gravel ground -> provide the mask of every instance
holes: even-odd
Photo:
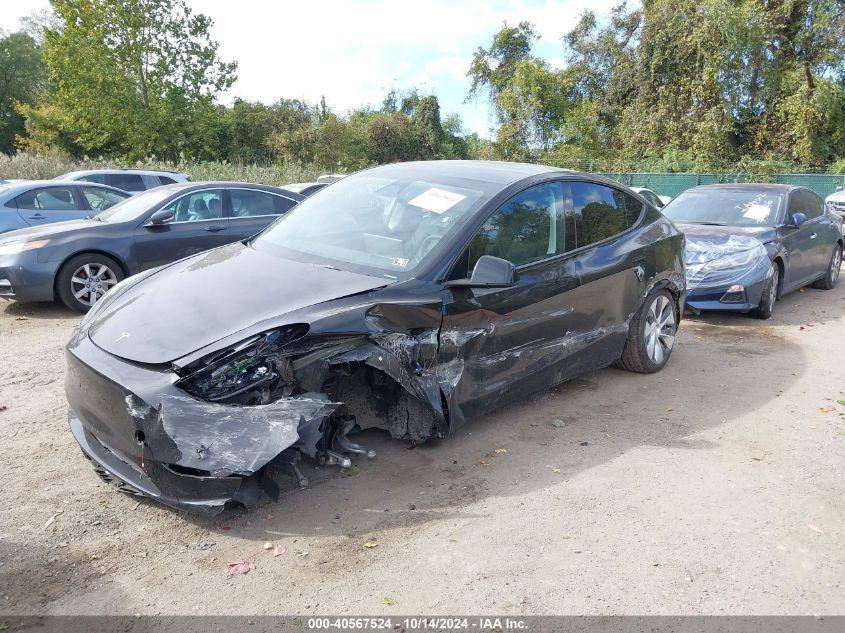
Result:
[[[358,459],[356,476],[341,476],[336,469],[306,470],[311,488],[287,492],[280,502],[213,520],[199,519],[120,493],[99,481],[66,429],[62,348],[77,317],[58,306],[0,303],[0,421],[5,477],[0,494],[0,612],[11,614],[407,614],[411,613],[596,614],[833,614],[845,612],[845,451],[845,333],[845,284],[830,292],[811,289],[784,298],[769,322],[731,315],[710,315],[683,321],[672,360],[664,372],[646,377],[608,368],[514,404],[471,423],[454,437],[412,449],[377,432],[364,438],[380,452],[375,460]],[[227,562],[254,557],[254,571],[227,578]],[[285,552],[275,558],[264,542],[285,546]]]

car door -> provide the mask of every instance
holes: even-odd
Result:
[[[638,224],[644,212],[644,204],[629,193],[606,184],[587,181],[572,181],[566,188],[567,205],[571,205],[575,220],[577,249],[573,256],[580,283],[578,291],[579,322],[574,325],[584,338],[577,352],[570,360],[572,369],[579,372],[611,363],[621,355],[628,333],[628,323],[633,314],[638,310],[643,297],[644,285],[648,272],[655,269],[652,240],[641,241],[634,238],[628,230]]]
[[[813,191],[807,190],[805,194],[809,196],[808,206],[817,216],[816,222],[817,228],[814,249],[814,271],[812,275],[813,280],[819,278],[825,274],[829,266],[834,246],[841,235],[837,219],[829,210],[824,200]]]
[[[219,188],[209,188],[189,192],[177,198],[160,209],[173,211],[173,219],[163,224],[154,225],[149,222],[149,214],[136,229],[135,238],[135,256],[141,270],[147,269],[181,259],[190,255],[225,244],[232,241],[228,228],[228,220],[224,214],[224,191]]]
[[[579,284],[575,263],[567,252],[574,247],[574,224],[565,207],[562,182],[554,181],[536,185],[514,196],[492,214],[470,240],[450,275],[451,280],[469,276],[475,263],[483,254],[510,260],[517,267],[514,286],[503,288],[446,288],[442,291],[443,317],[438,352],[440,384],[448,403],[453,426],[505,400],[560,382],[566,375],[565,366],[581,315],[576,300],[570,296]]]
[[[62,221],[86,218],[89,214],[87,204],[76,186],[46,186],[32,189],[17,196],[13,201],[22,220],[32,226]]]
[[[227,206],[229,210],[229,229],[232,237],[232,241],[245,239],[258,233],[295,205],[296,201],[286,197],[262,190],[244,187],[227,189],[229,203]]]
[[[785,291],[793,290],[804,285],[811,280],[818,267],[818,254],[816,249],[819,235],[819,213],[812,210],[812,199],[804,189],[796,189],[791,191],[788,197],[785,219],[785,224],[781,229],[782,238],[786,259],[783,287]],[[801,213],[807,216],[807,220],[799,226],[794,226],[792,218],[795,213]]]

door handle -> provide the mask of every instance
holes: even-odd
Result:
[[[816,239],[817,237],[817,233],[813,233],[809,235],[810,239]]]
[[[32,219],[38,219],[38,220],[47,218],[48,217],[44,215],[39,213],[35,213],[37,214],[30,215],[29,218]]]
[[[214,233],[219,232],[225,230],[225,227],[217,225],[213,225],[205,228],[206,231]]]

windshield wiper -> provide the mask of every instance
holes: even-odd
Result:
[[[725,222],[701,221],[703,222],[692,222],[690,223],[698,225],[719,226],[727,226],[727,223]]]

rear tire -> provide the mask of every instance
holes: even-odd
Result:
[[[668,361],[673,349],[678,321],[678,310],[676,298],[666,289],[660,288],[652,291],[648,296],[629,324],[629,332],[623,353],[616,365],[622,368],[636,373],[653,373],[659,371]]]
[[[820,279],[813,284],[814,287],[826,290],[833,289],[838,283],[842,261],[842,247],[837,243],[831,257],[825,276]]]
[[[64,264],[57,275],[56,288],[59,299],[67,306],[73,310],[83,313],[87,312],[103,295],[115,285],[124,279],[124,274],[119,264],[113,259],[107,256],[96,253],[84,253],[73,257]]]
[[[772,262],[773,272],[769,279],[769,281],[763,291],[759,306],[755,309],[751,311],[751,315],[756,318],[764,320],[768,319],[772,316],[777,297],[779,285],[779,267],[777,263]]]

